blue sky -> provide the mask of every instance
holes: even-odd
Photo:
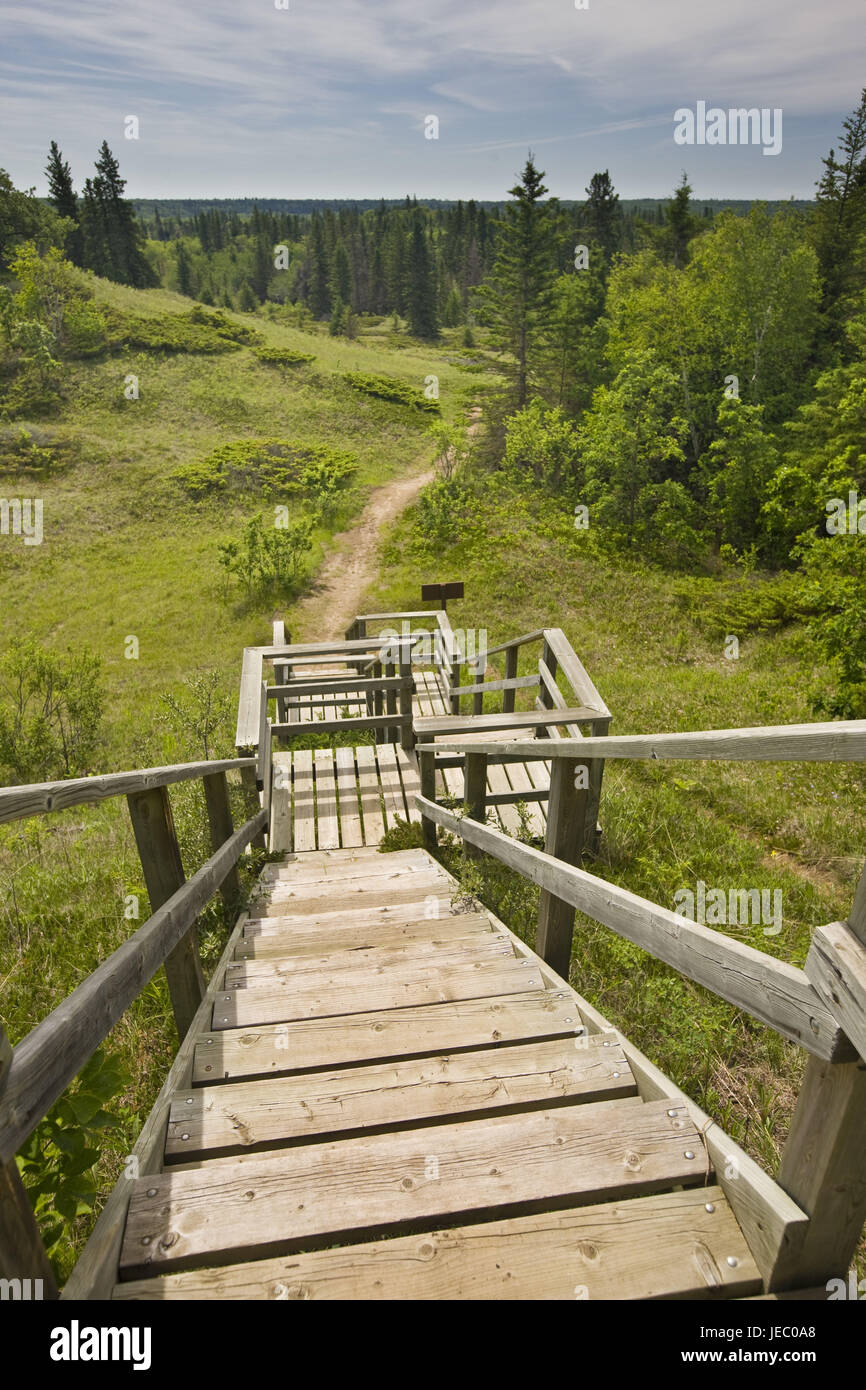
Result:
[[[45,152],[56,137],[80,186],[104,137],[119,157],[129,196],[392,197],[503,197],[531,146],[554,194],[579,199],[594,170],[608,168],[622,197],[666,196],[686,169],[697,197],[811,197],[821,161],[866,84],[866,27],[863,0],[726,0],[591,0],[579,11],[570,0],[288,0],[289,9],[275,8],[283,0],[67,0],[4,4],[0,58],[0,161],[18,185],[45,191]],[[701,101],[720,107],[782,108],[784,137],[781,154],[769,158],[754,146],[681,147],[673,139],[675,110]],[[124,138],[124,119],[138,116],[139,140]],[[438,116],[439,139],[425,139],[425,117]]]

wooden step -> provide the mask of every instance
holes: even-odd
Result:
[[[721,1188],[713,1186],[623,1200],[546,1214],[501,1220],[217,1268],[146,1279],[116,1286],[115,1299],[340,1300],[539,1300],[584,1301],[654,1299],[742,1298],[761,1293],[761,1277]]]
[[[344,851],[331,851],[329,856],[314,863],[306,862],[313,857],[307,853],[290,865],[277,864],[267,866],[273,871],[261,877],[260,882],[265,885],[289,885],[315,882],[342,883],[397,874],[410,876],[419,872],[431,872],[440,867],[425,850],[413,849],[386,854],[375,851],[362,858],[335,859],[334,855]]]
[[[437,968],[441,965],[514,956],[510,940],[504,933],[489,931],[467,937],[338,951],[316,956],[305,955],[243,960],[229,963],[224,972],[223,988],[227,991],[232,988],[262,987],[274,989],[283,986],[293,989],[312,987],[310,976],[322,976],[322,987],[332,979],[339,988],[335,972],[350,970],[398,971],[417,962]]]
[[[371,1065],[309,1075],[210,1087],[178,1093],[172,1102],[165,1148],[166,1160],[186,1163],[221,1155],[267,1149],[303,1140],[453,1116],[469,1117],[490,1110],[542,1108],[557,1102],[586,1103],[637,1095],[637,1087],[616,1035],[589,1036]]]
[[[460,901],[456,910],[450,896],[435,893],[426,895],[421,901],[380,906],[351,907],[313,914],[287,914],[276,911],[269,915],[249,918],[244,927],[244,937],[271,935],[296,930],[328,929],[352,926],[368,928],[381,924],[403,924],[425,922],[429,932],[434,922],[451,920],[464,914]],[[477,909],[473,908],[472,915],[476,915]]]
[[[439,941],[494,933],[494,928],[487,914],[459,914],[432,920],[423,920],[409,923],[387,922],[372,925],[334,924],[278,929],[246,935],[239,941],[235,951],[235,959],[264,959],[283,956],[320,955],[326,950],[350,952],[365,948],[390,946],[429,941],[432,936]],[[281,919],[269,919],[278,924]]]
[[[334,977],[316,976],[321,985],[317,988],[238,989],[218,996],[214,1005],[212,1025],[214,1029],[245,1027],[269,1023],[442,1002],[456,999],[516,993],[542,988],[543,982],[539,969],[527,959],[510,958],[433,968],[427,963],[405,968],[396,979],[374,970],[334,972]]]
[[[276,891],[265,898],[257,897],[250,902],[249,912],[259,917],[273,916],[296,917],[323,917],[352,910],[375,907],[379,910],[390,907],[414,905],[423,912],[424,906],[429,900],[437,900],[444,905],[449,904],[454,886],[448,877],[419,877],[412,883],[393,886],[381,885],[375,890],[353,886],[337,891],[323,886],[312,896],[298,892],[284,893]]]
[[[234,1029],[204,1035],[195,1045],[193,1083],[198,1085],[227,1080],[274,1075],[376,1060],[507,1044],[534,1039],[574,1035],[581,1023],[571,996],[543,989],[495,998],[477,998],[445,1003],[299,1021],[281,1025],[267,1025],[250,1031]]]
[[[707,1151],[685,1108],[663,1100],[644,1104],[627,1100],[570,1106],[296,1147],[264,1159],[257,1156],[210,1160],[203,1168],[152,1175],[133,1183],[119,1269],[122,1279],[188,1267],[275,1256],[315,1243],[328,1244],[438,1219],[447,1224],[465,1224],[477,1212],[510,1216],[651,1193],[678,1185],[703,1184],[709,1175]]]

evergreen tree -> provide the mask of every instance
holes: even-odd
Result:
[[[66,237],[65,249],[67,258],[80,267],[83,263],[83,245],[79,217],[78,200],[74,191],[70,166],[63,158],[56,142],[52,140],[50,145],[49,160],[45,171],[48,179],[49,195],[50,200],[60,216],[69,219],[72,225]]]
[[[352,280],[349,256],[345,243],[341,239],[335,246],[329,281],[330,292],[332,301],[335,305],[339,302],[344,305],[349,303],[351,298]]]
[[[118,162],[104,140],[95,165],[96,176],[85,184],[81,221],[85,260],[88,268],[115,281],[139,287],[150,287],[158,282],[143,252],[143,233],[136,219],[132,205],[122,197],[126,182],[120,177]]]
[[[675,191],[673,200],[667,207],[668,233],[667,240],[673,265],[678,268],[685,264],[688,253],[688,244],[697,227],[696,220],[690,211],[691,188],[684,171],[680,184]]]
[[[253,250],[253,264],[250,282],[253,292],[260,303],[264,302],[267,297],[268,285],[274,270],[271,246],[267,234],[261,230],[255,239]]]
[[[176,267],[178,292],[185,296],[190,297],[194,296],[191,260],[185,239],[180,239],[175,243],[176,249]]]
[[[586,189],[588,199],[582,210],[582,224],[591,240],[599,246],[608,265],[621,244],[622,232],[622,211],[619,205],[619,196],[615,193],[609,170],[602,173],[595,173]]]
[[[308,303],[314,319],[321,320],[329,315],[331,304],[328,269],[322,220],[315,214],[312,219],[308,247],[309,269],[309,290]]]
[[[822,307],[827,319],[827,335],[830,342],[845,341],[841,330],[853,299],[866,283],[866,256],[862,239],[866,220],[866,90],[864,88],[859,106],[844,123],[840,145],[841,156],[838,160],[833,149],[823,161],[824,171],[817,187],[817,204],[813,217],[813,243],[818,256],[823,285]]]
[[[410,332],[417,337],[430,340],[439,337],[439,326],[437,308],[437,289],[435,267],[428,245],[421,216],[417,213],[413,216],[408,259],[408,275],[406,303]]]
[[[513,354],[515,366],[506,368],[514,379],[514,403],[519,410],[524,406],[537,375],[540,352],[548,323],[553,286],[557,275],[557,260],[562,237],[561,213],[555,199],[544,202],[543,171],[537,171],[530,153],[519,183],[509,191],[514,201],[506,205],[504,218],[500,220],[495,259],[490,273],[478,291],[481,312],[499,350]]]

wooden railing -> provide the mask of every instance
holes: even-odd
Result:
[[[563,738],[546,748],[552,771],[545,852],[534,849],[484,824],[487,758],[536,756],[537,741],[444,742],[441,751],[464,758],[465,815],[461,817],[435,803],[428,760],[417,799],[427,844],[434,847],[437,825],[457,835],[475,852],[492,856],[541,888],[536,951],[567,981],[576,908],[801,1046],[810,1054],[775,1186],[762,1185],[760,1172],[737,1163],[717,1175],[745,1232],[751,1235],[769,1289],[806,1288],[845,1273],[866,1220],[866,873],[861,877],[849,919],[816,930],[804,969],[799,969],[582,870],[581,866],[592,763],[597,758],[866,762],[866,720],[824,724],[618,737]],[[782,1218],[783,1196],[793,1199],[805,1219]]]
[[[258,808],[238,831],[233,827],[226,773],[235,770],[255,776],[255,759],[245,758],[170,766],[0,790],[0,824],[123,795],[126,799],[153,915],[13,1049],[0,1026],[0,1277],[41,1277],[45,1294],[56,1297],[56,1284],[13,1157],[160,967],[165,968],[179,1039],[183,1040],[203,1002],[205,990],[195,928],[197,917],[218,890],[233,913],[242,907],[236,863],[249,844],[260,838],[267,823],[267,810]],[[185,876],[167,788],[179,782],[202,780],[213,854],[188,881]]]

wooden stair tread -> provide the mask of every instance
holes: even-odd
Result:
[[[307,987],[312,976],[320,976],[325,980],[336,977],[338,972],[349,970],[397,971],[418,962],[426,962],[432,967],[445,963],[514,956],[510,941],[504,934],[489,930],[450,939],[408,942],[402,944],[333,951],[326,955],[315,956],[305,955],[236,960],[227,965],[224,974],[224,988],[269,987]]]
[[[194,1053],[193,1082],[199,1084],[281,1073],[466,1048],[480,1048],[552,1036],[573,1036],[580,1023],[571,997],[542,989],[491,998],[485,997],[269,1025],[251,1030],[233,1029],[213,1033],[198,1039]]]
[[[185,1162],[222,1154],[265,1149],[297,1140],[450,1116],[467,1116],[486,1111],[550,1105],[558,1101],[587,1102],[637,1095],[636,1083],[618,1041],[600,1034],[510,1047],[435,1056],[262,1081],[208,1087],[177,1094],[172,1103],[165,1147],[166,1160]]]
[[[369,925],[348,923],[279,928],[274,926],[266,932],[259,931],[244,935],[235,948],[235,959],[263,959],[287,956],[319,956],[328,948],[335,954],[341,951],[348,952],[366,948],[394,946],[415,942],[442,941],[462,937],[493,934],[494,928],[487,914],[464,913],[410,922],[381,922]],[[280,919],[269,919],[269,923],[278,923]]]
[[[283,1254],[318,1240],[325,1244],[443,1217],[447,1223],[471,1220],[473,1212],[507,1215],[585,1204],[707,1181],[709,1164],[704,1145],[684,1105],[616,1101],[570,1106],[301,1146],[267,1157],[216,1159],[199,1168],[165,1172],[133,1182],[120,1263],[121,1277]]]
[[[615,1201],[594,1206],[508,1219],[227,1266],[159,1277],[116,1286],[115,1299],[376,1300],[617,1300],[657,1298],[747,1298],[761,1291],[761,1278],[721,1188],[713,1186]]]
[[[244,1027],[301,1018],[362,1012],[465,998],[522,992],[543,987],[540,970],[529,961],[514,956],[434,968],[425,963],[386,974],[376,970],[338,971],[339,989],[333,980],[319,974],[320,987],[243,989],[222,993],[216,999],[213,1014],[213,1029]]]

